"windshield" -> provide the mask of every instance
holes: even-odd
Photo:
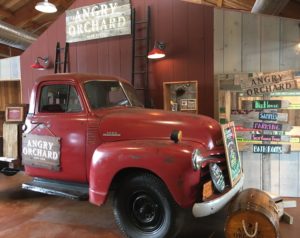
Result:
[[[123,84],[125,91],[125,93],[119,81],[98,81],[90,81],[84,84],[84,88],[90,105],[92,109],[105,108],[103,107],[125,106],[142,106],[137,97],[133,88],[129,85]]]

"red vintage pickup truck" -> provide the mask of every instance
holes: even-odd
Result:
[[[26,173],[34,178],[31,182],[23,184],[24,189],[77,199],[88,199],[92,203],[99,206],[107,200],[110,190],[114,193],[113,206],[116,223],[126,236],[134,238],[149,237],[153,238],[174,237],[180,220],[180,208],[191,208],[195,217],[203,217],[217,212],[237,194],[243,185],[243,176],[234,186],[230,185],[220,125],[214,120],[205,116],[159,110],[145,109],[136,95],[134,88],[126,81],[117,77],[88,74],[56,74],[42,77],[36,81],[31,95],[29,111],[24,126],[22,145],[22,161]]]

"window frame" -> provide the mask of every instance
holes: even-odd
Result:
[[[85,107],[83,102],[83,98],[75,83],[69,82],[63,82],[55,81],[53,82],[42,82],[38,87],[38,91],[39,95],[37,97],[38,99],[36,104],[35,113],[37,114],[41,113],[42,114],[64,114],[69,113],[81,113],[85,112]],[[70,111],[66,110],[61,112],[42,111],[41,108],[42,92],[44,87],[48,87],[55,86],[57,85],[62,85],[69,86],[69,92],[71,91],[71,87],[73,87],[77,95],[81,109],[81,111],[75,112]],[[69,94],[68,97],[68,101],[69,99]],[[68,102],[67,105],[69,105]]]

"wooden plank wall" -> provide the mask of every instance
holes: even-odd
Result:
[[[271,155],[271,192],[282,196],[295,197],[300,197],[300,182],[299,178],[300,170],[300,156],[299,152],[292,152],[291,154],[275,155]],[[245,176],[245,181],[244,188],[248,188],[252,187],[262,189],[262,158],[261,154],[254,154],[251,152],[243,152],[241,153],[243,169]]]
[[[214,75],[228,73],[267,72],[287,70],[287,69],[300,70],[300,54],[295,47],[299,40],[299,25],[300,21],[263,15],[256,15],[219,9],[214,9]],[[291,154],[279,155],[271,155],[271,192],[285,196],[300,197],[300,152],[292,152]],[[262,189],[262,159],[261,154],[254,154],[251,152],[242,152],[241,155],[244,173],[245,173],[245,188],[252,187]],[[215,95],[219,95],[219,88],[215,87]],[[216,116],[219,105],[215,105],[215,110]]]
[[[150,71],[149,76],[150,100],[154,108],[163,108],[163,82],[182,81],[198,81],[199,103],[199,113],[213,116],[213,26],[213,8],[206,6],[184,2],[180,0],[132,0],[131,3],[136,10],[137,20],[144,20],[146,17],[146,10],[147,6],[151,6],[151,46],[153,46],[155,40],[159,41],[163,41],[167,44],[166,51],[167,57],[163,59],[150,61],[149,66]],[[132,60],[131,49],[131,44],[132,40],[131,36],[121,36],[75,43],[70,44],[70,66],[71,72],[85,72],[103,74],[111,74],[123,77],[129,81],[131,80],[131,64]],[[65,13],[58,20],[49,27],[47,31],[24,52],[21,57],[22,89],[23,103],[28,103],[34,80],[41,75],[53,73],[53,68],[43,71],[34,70],[29,67],[34,61],[37,56],[49,56],[52,61],[55,59],[55,45],[58,40],[64,47],[65,39]],[[69,8],[72,9],[97,3],[105,0],[78,0]]]
[[[20,103],[20,81],[0,81],[0,111],[5,111],[5,109],[6,105],[11,104],[16,104]]]
[[[238,72],[265,72],[280,71],[290,69],[295,70],[300,69],[300,52],[296,50],[296,46],[299,41],[299,27],[300,21],[264,15],[258,15],[220,9],[214,9],[214,74],[218,74]]]

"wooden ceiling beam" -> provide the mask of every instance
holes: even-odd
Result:
[[[6,22],[15,26],[20,27],[24,24],[29,21],[31,21],[32,18],[38,14],[40,14],[34,8],[38,0],[33,0],[35,1],[31,1],[27,4],[14,13],[15,16],[6,19]]]
[[[282,11],[279,16],[286,17],[294,19],[300,19],[300,14],[299,16],[300,8],[300,1],[290,1],[287,5]]]
[[[13,16],[13,13],[10,11],[1,7],[0,10],[0,15],[5,18],[9,18]]]
[[[0,44],[0,53],[2,57],[9,57],[21,55],[23,52],[23,50],[18,49],[11,47],[10,47],[6,45]]]
[[[223,0],[217,0],[217,7],[222,7],[223,3]]]

